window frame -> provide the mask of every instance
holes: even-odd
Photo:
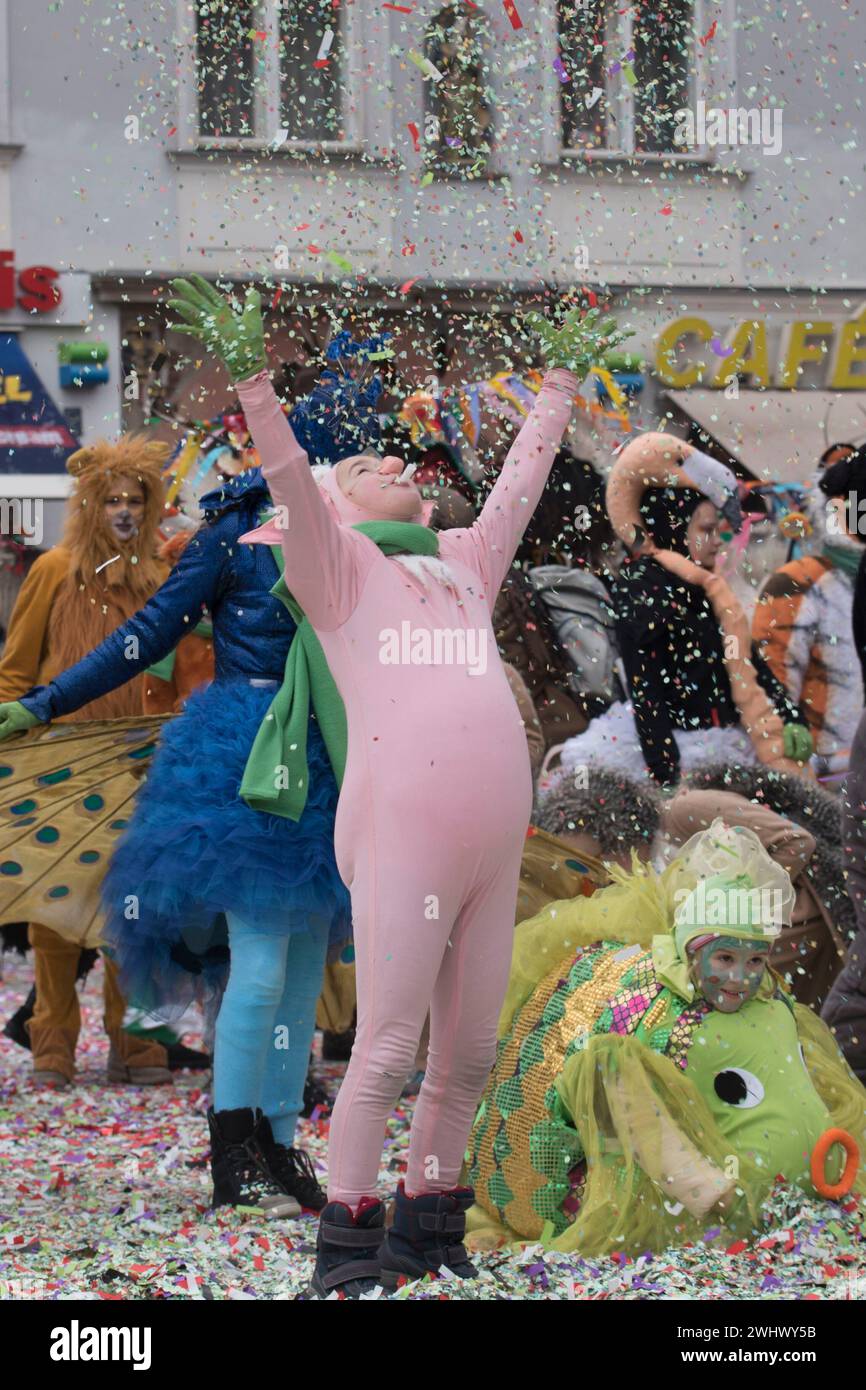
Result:
[[[201,132],[196,73],[197,51],[196,0],[176,0],[180,80],[177,150],[182,151],[265,151],[293,153],[361,154],[370,131],[370,103],[352,95],[365,93],[361,58],[368,46],[380,44],[377,35],[366,33],[362,6],[343,4],[333,13],[341,25],[344,65],[341,86],[345,140],[288,139],[276,144],[280,128],[281,76],[278,49],[280,0],[254,0],[254,28],[268,35],[263,44],[264,78],[254,81],[254,121],[256,134],[252,136],[212,136]]]
[[[553,61],[559,49],[558,6],[554,0],[539,12],[539,21],[549,58],[543,69],[542,93],[547,119],[544,124],[542,155],[544,163],[612,163],[629,161],[652,163],[715,163],[717,151],[709,147],[675,148],[669,151],[634,151],[635,106],[631,88],[618,75],[606,79],[605,96],[609,104],[615,103],[620,138],[616,145],[590,146],[570,146],[565,144],[560,98],[560,82],[553,68]],[[713,21],[708,18],[711,0],[692,0],[692,27],[693,41],[688,98],[693,107],[705,95],[709,86],[710,53],[698,42]],[[735,0],[712,0],[712,18],[717,20],[719,29],[730,38],[720,40],[712,58],[730,93],[730,101],[735,101],[733,82],[734,20]],[[612,0],[605,1],[618,20],[618,41],[624,54],[633,46],[632,11]],[[618,9],[626,9],[625,14],[615,15]]]

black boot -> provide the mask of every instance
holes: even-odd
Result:
[[[318,1299],[325,1299],[336,1290],[346,1299],[358,1299],[362,1294],[371,1292],[379,1282],[379,1255],[384,1235],[385,1208],[382,1202],[369,1198],[362,1200],[356,1216],[346,1203],[330,1202],[322,1210],[318,1232],[316,1264],[311,1284],[311,1294]]]
[[[274,1140],[272,1147],[263,1146],[270,1169],[282,1188],[299,1202],[302,1210],[318,1213],[325,1207],[327,1200],[326,1195],[318,1181],[309,1155],[303,1150],[281,1144]]]
[[[36,991],[34,986],[30,991],[25,1001],[21,1006],[11,1017],[3,1028],[3,1035],[27,1050],[31,1050],[31,1043],[27,1029],[26,1024],[33,1015],[35,1009]]]
[[[355,1037],[355,1027],[353,1026],[343,1032],[338,1033],[328,1030],[323,1030],[321,1056],[323,1061],[348,1061],[351,1055]]]
[[[462,1242],[465,1234],[465,1213],[475,1200],[472,1188],[459,1187],[447,1192],[408,1197],[401,1182],[396,1193],[393,1223],[386,1234],[381,1254],[381,1283],[386,1292],[395,1289],[401,1276],[411,1281],[424,1277],[428,1273],[437,1273],[443,1265],[456,1275],[466,1279],[477,1277],[477,1270],[469,1258]]]
[[[212,1067],[212,1058],[210,1054],[191,1049],[179,1042],[166,1045],[168,1069],[172,1071],[181,1070],[202,1071]]]
[[[241,1108],[232,1110],[208,1111],[211,1140],[211,1166],[214,1188],[212,1204],[215,1208],[224,1205],[257,1209],[268,1218],[293,1217],[300,1214],[300,1204],[285,1191],[271,1170],[264,1150],[274,1144],[269,1122],[258,1109]]]

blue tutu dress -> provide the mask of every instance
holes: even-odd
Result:
[[[269,497],[260,469],[253,469],[201,500],[206,520],[188,544],[172,574],[150,601],[82,661],[21,699],[43,721],[59,717],[127,681],[167,655],[208,609],[213,626],[214,684],[190,697],[180,715],[166,725],[130,822],[115,851],[102,890],[107,917],[105,943],[119,965],[122,986],[130,1001],[167,1017],[223,988],[229,962],[224,913],[234,912],[261,931],[283,935],[327,927],[333,949],[351,934],[350,901],[335,864],[333,837],[338,790],[314,716],[308,732],[309,794],[299,822],[252,810],[238,795],[247,758],[260,724],[280,684],[295,625],[283,604],[269,593],[279,574],[267,547],[239,544],[239,537],[256,526]]]

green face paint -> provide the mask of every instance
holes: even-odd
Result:
[[[715,1009],[725,1013],[733,1013],[755,996],[761,983],[770,945],[765,941],[749,941],[728,937],[720,937],[700,947],[693,957],[692,969],[697,986],[703,996]]]

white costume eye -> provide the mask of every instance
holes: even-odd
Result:
[[[752,1108],[760,1104],[765,1094],[763,1085],[753,1073],[741,1068],[728,1068],[716,1074],[713,1085],[716,1095],[726,1104],[739,1108]]]

